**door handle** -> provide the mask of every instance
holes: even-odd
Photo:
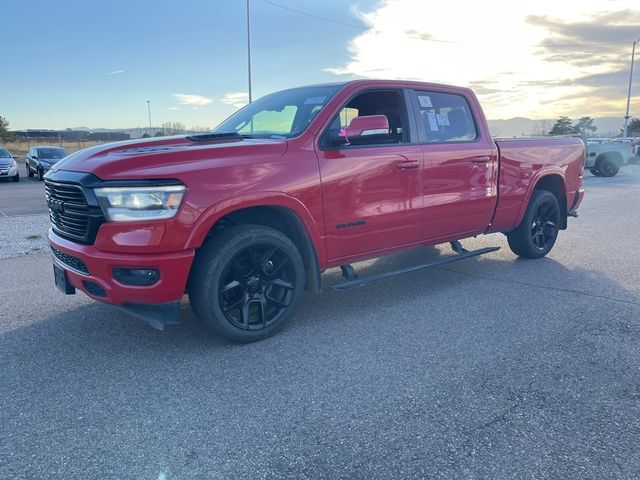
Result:
[[[471,163],[478,164],[491,162],[491,157],[489,156],[476,156],[471,158]]]
[[[396,163],[396,169],[401,170],[407,170],[418,169],[420,165],[421,164],[417,161],[400,161]]]

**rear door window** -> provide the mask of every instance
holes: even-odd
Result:
[[[445,143],[474,142],[478,137],[477,128],[469,105],[465,97],[461,95],[440,92],[414,91],[418,115],[418,122],[426,137],[426,143]]]

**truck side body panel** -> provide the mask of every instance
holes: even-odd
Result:
[[[567,212],[571,209],[582,182],[582,174],[584,154],[584,145],[579,138],[559,138],[551,140],[527,139],[497,140],[500,157],[499,184],[499,199],[494,217],[488,232],[507,232],[519,225],[525,212],[529,200],[537,182],[546,175],[556,175],[562,178],[564,186]]]

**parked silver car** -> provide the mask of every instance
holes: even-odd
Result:
[[[5,147],[0,146],[0,178],[11,178],[13,182],[18,182],[20,178],[17,164],[16,159]]]

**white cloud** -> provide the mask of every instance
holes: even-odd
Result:
[[[236,92],[234,93],[227,93],[221,100],[221,102],[226,104],[231,105],[237,108],[240,108],[246,105],[249,101],[248,97],[248,93],[244,92]]]
[[[124,70],[117,70],[115,71],[114,71],[102,73],[95,75],[97,77],[109,76],[116,75],[124,73]]]
[[[199,95],[177,93],[172,95],[182,104],[189,105],[205,106],[213,102],[211,98]]]
[[[170,107],[165,110],[170,111],[178,111],[182,109],[179,107]]]
[[[420,0],[384,0],[374,10],[359,14],[371,28],[353,39],[349,47],[350,57],[347,63],[325,69],[333,74],[369,78],[393,78],[448,83],[475,87],[488,115],[493,118],[524,116],[539,118],[580,111],[593,116],[603,113],[595,108],[589,111],[588,93],[593,90],[583,85],[567,85],[566,80],[615,70],[613,64],[595,58],[588,65],[550,60],[541,55],[540,43],[553,34],[548,28],[526,21],[530,15],[546,15],[565,22],[584,22],[587,28],[598,26],[593,16],[601,13],[638,9],[637,0],[582,0],[577,10],[574,3],[555,0],[538,0],[534,2],[480,2],[476,0],[460,0],[456,2],[435,2]],[[632,42],[620,45],[620,55],[626,55]],[[555,35],[559,43],[575,43],[574,39],[568,39]],[[625,99],[620,98],[620,107]],[[596,43],[604,40],[590,40]]]

